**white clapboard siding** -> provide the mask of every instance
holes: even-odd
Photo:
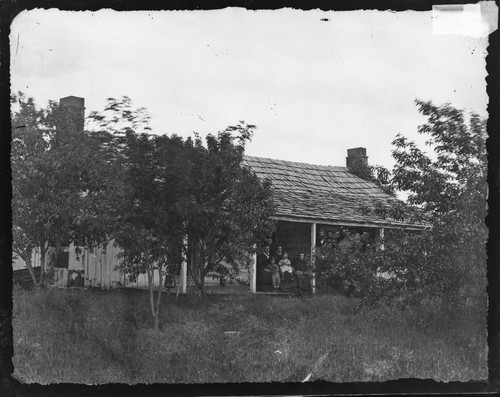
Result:
[[[124,285],[124,275],[122,271],[116,268],[120,262],[118,256],[120,249],[114,246],[113,241],[110,241],[105,248],[98,248],[91,250],[84,250],[82,257],[82,269],[85,270],[85,286],[107,289],[119,287]]]
[[[85,287],[108,289],[125,286],[132,287],[144,287],[148,286],[147,275],[143,274],[139,276],[136,282],[128,282],[123,272],[115,268],[120,264],[119,254],[122,250],[114,245],[114,241],[110,241],[104,248],[82,249],[80,255],[76,255],[74,246],[67,247],[65,251],[69,252],[68,268],[54,268],[53,285],[62,288],[69,287],[68,278],[76,271],[83,271],[84,283]],[[243,281],[248,283],[249,279],[249,270],[242,265],[238,278]],[[206,286],[219,286],[219,280],[206,276],[205,283]],[[16,259],[13,264],[14,269],[25,267],[24,261],[20,259]],[[33,263],[39,265],[39,255],[33,253]],[[159,281],[158,272],[154,273],[154,285],[157,286]],[[192,278],[188,276],[188,286],[195,286]],[[175,274],[176,286],[179,282],[179,276]]]
[[[135,282],[127,282],[127,287],[147,287],[148,283],[147,274],[140,274]],[[238,278],[243,281],[247,283],[249,282],[249,269],[241,267]],[[211,277],[205,277],[205,286],[219,286],[219,280]],[[159,277],[157,271],[154,271],[154,285],[158,286]],[[188,276],[187,283],[188,286],[194,286],[194,282],[192,277]],[[180,275],[175,275],[175,280],[177,286],[180,279]]]

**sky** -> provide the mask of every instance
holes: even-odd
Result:
[[[400,133],[422,144],[426,140],[417,134],[417,127],[425,121],[414,104],[414,99],[432,100],[435,104],[448,103],[487,116],[486,71],[487,38],[466,37],[460,34],[433,34],[432,12],[328,11],[304,11],[291,9],[250,11],[237,8],[206,11],[142,11],[120,12],[109,10],[78,12],[36,9],[18,14],[11,26],[11,90],[33,96],[39,105],[71,95],[85,97],[86,113],[104,110],[106,98],[128,96],[136,107],[146,107],[152,117],[151,125],[154,132],[188,136],[196,132],[203,136],[242,121],[258,126],[246,152],[250,155],[327,165],[344,165],[347,148],[366,147],[370,163],[392,168],[391,141]]]

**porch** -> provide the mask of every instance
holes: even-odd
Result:
[[[276,231],[273,235],[273,247],[281,246],[283,252],[287,252],[292,263],[292,268],[300,253],[304,253],[306,261],[314,267],[314,259],[316,246],[319,244],[320,234],[323,230],[325,239],[330,235],[339,241],[342,229],[348,229],[351,234],[355,233],[360,234],[367,233],[372,241],[376,241],[383,237],[385,228],[379,225],[363,224],[351,222],[346,222],[322,220],[314,220],[295,218],[276,217],[277,223]],[[272,292],[272,285],[269,280],[262,280],[262,277],[258,277],[257,260],[257,254],[254,253],[249,275],[250,281],[250,292],[260,294]],[[312,294],[316,292],[314,272],[311,284]],[[271,252],[271,256],[275,253]]]

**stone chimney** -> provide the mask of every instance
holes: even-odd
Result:
[[[64,125],[62,126],[69,128],[74,128],[76,131],[81,132],[84,130],[85,108],[84,104],[85,102],[84,98],[73,96],[69,96],[61,99],[60,98],[59,105],[61,112]]]
[[[347,149],[346,165],[348,168],[352,168],[354,166],[360,165],[364,166],[368,166],[368,156],[366,156],[366,148],[360,147],[357,148]]]

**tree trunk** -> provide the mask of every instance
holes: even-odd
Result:
[[[62,247],[58,246],[55,251],[55,258],[51,258],[53,259],[50,264],[49,268],[47,269],[46,273],[49,274],[55,266],[57,262],[57,257],[60,252],[61,252],[61,248]],[[47,256],[47,253],[44,255]],[[48,248],[47,251],[48,253]]]
[[[162,281],[163,280],[162,275],[162,267],[160,264],[158,269],[159,277],[159,288],[157,296],[156,309],[154,317],[154,329],[155,331],[159,331],[159,319],[160,309],[162,290],[163,286]]]
[[[40,246],[40,275],[39,282],[37,286],[38,287],[43,287],[44,283],[45,262],[46,258],[46,253],[45,244],[44,244]]]
[[[200,290],[202,302],[204,305],[205,301],[206,294],[205,289],[205,277],[203,273],[204,272],[200,272]]]
[[[200,291],[201,289],[201,287],[199,277],[199,270],[197,262],[195,258],[189,265],[191,276],[196,286]]]
[[[199,269],[199,286],[201,298],[203,305],[205,302],[205,294],[206,296],[205,289],[205,265],[204,263],[200,263],[199,266],[198,271]]]
[[[153,319],[155,316],[154,297],[154,288],[152,276],[152,270],[148,269],[147,271],[148,279],[149,292],[150,300],[150,308]]]

